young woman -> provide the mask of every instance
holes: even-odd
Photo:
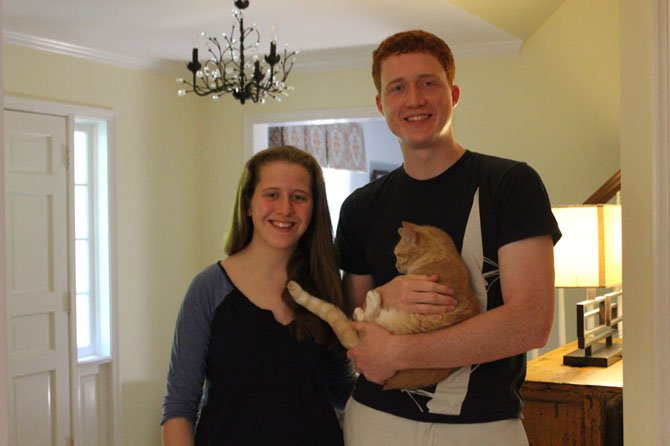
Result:
[[[227,258],[210,266],[195,277],[187,292],[177,319],[162,419],[164,445],[342,445],[342,435],[334,408],[342,408],[352,389],[355,376],[345,353],[328,327],[315,316],[293,303],[286,289],[287,280],[294,280],[314,294],[341,306],[342,298],[332,239],[332,230],[321,169],[314,158],[302,150],[284,146],[261,151],[247,162],[239,183],[231,228],[225,246]]]

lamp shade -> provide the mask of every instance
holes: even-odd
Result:
[[[555,286],[561,288],[602,288],[620,285],[622,276],[621,221],[621,205],[576,205],[551,207],[563,236],[554,248]]]

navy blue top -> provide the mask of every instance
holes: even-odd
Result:
[[[297,342],[291,332],[291,324],[285,326],[277,321],[271,311],[259,308],[245,297],[231,282],[218,261],[196,276],[188,289],[177,320],[161,423],[173,417],[185,417],[196,423],[196,445],[246,444],[299,445],[305,444],[342,445],[342,435],[333,407],[343,407],[351,391],[355,375],[346,357],[327,352],[325,348],[312,341]]]

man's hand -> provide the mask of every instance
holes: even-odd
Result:
[[[444,285],[437,283],[437,276],[415,275],[409,274],[398,276],[382,286],[375,288],[381,296],[383,307],[396,309],[400,311],[425,314],[435,314],[453,311],[459,302],[453,297],[453,290]]]
[[[378,384],[382,384],[396,373],[398,369],[393,364],[393,359],[396,355],[394,351],[395,347],[394,340],[395,336],[391,334],[379,325],[373,323],[352,321],[352,327],[358,331],[361,343],[347,351],[347,356],[352,360],[355,370],[364,375],[370,381]]]

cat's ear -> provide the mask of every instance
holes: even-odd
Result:
[[[401,238],[403,238],[407,240],[412,243],[416,243],[416,237],[417,235],[415,231],[413,231],[411,227],[406,225],[404,221],[403,223],[403,227],[398,228],[398,233],[400,234]],[[410,222],[409,225],[413,225]]]
[[[414,230],[418,225],[415,224],[407,221],[402,221],[402,226],[405,228],[410,230]]]

